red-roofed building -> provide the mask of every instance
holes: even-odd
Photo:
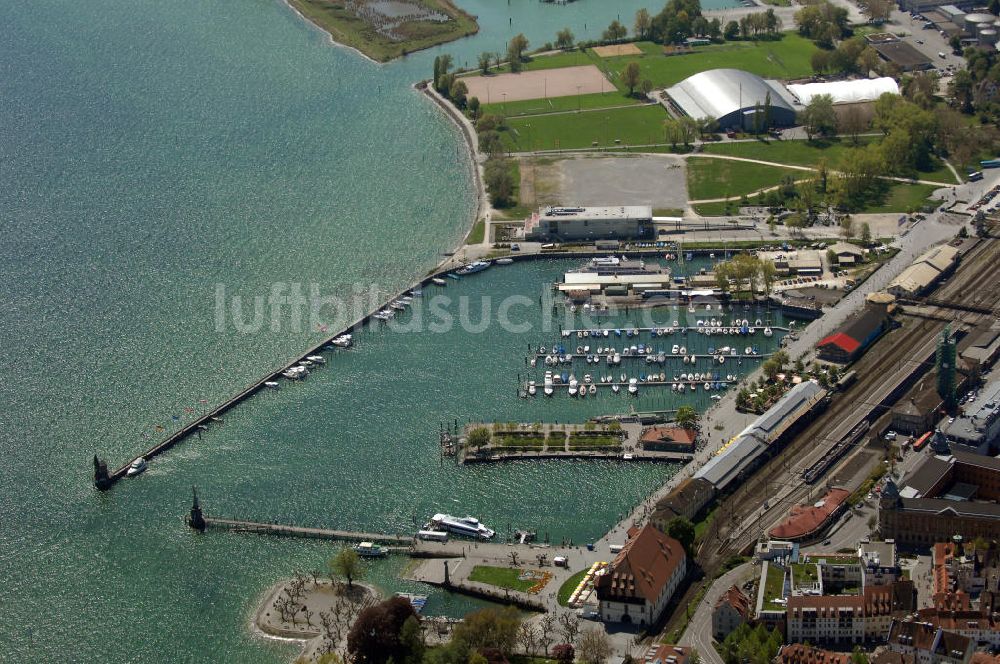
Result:
[[[777,664],[851,664],[851,655],[847,653],[835,652],[802,644],[791,644],[782,646],[776,659]]]
[[[878,305],[868,305],[860,314],[852,319],[837,331],[821,340],[817,345],[817,354],[820,359],[845,364],[856,360],[867,348],[886,329],[888,320],[885,307]]]
[[[604,572],[596,578],[595,584],[601,619],[607,622],[620,622],[641,625],[654,624],[687,573],[687,557],[682,545],[675,539],[663,533],[648,522],[637,535],[629,540]]]
[[[716,640],[721,641],[731,632],[752,618],[753,608],[750,598],[734,584],[719,599],[714,606],[712,615],[713,635]]]
[[[839,515],[845,506],[845,502],[850,493],[844,489],[834,488],[813,505],[799,505],[792,507],[789,517],[769,531],[769,537],[776,539],[790,541],[801,541],[813,539],[819,536],[825,527],[830,524],[835,517]]]
[[[824,596],[803,595],[789,597],[787,601],[787,618],[788,640],[792,642],[800,642],[850,644],[861,643],[865,638],[865,602],[863,597],[856,595],[830,595]]]
[[[889,649],[900,654],[913,656],[916,664],[969,664],[974,648],[973,642],[965,636],[943,630],[928,623],[921,622],[893,620],[888,633],[887,644]]]
[[[660,644],[650,646],[643,661],[648,664],[687,664],[691,651],[690,647],[671,644]]]
[[[664,427],[652,427],[643,431],[640,440],[641,445],[645,450],[656,451],[691,453],[695,452],[695,445],[697,434],[696,430],[677,426],[666,426]]]

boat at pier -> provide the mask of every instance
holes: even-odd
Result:
[[[276,389],[280,387],[279,383],[276,381],[265,381],[264,386],[271,389]]]
[[[363,541],[353,547],[355,551],[359,556],[369,558],[381,558],[386,556],[389,552],[373,542]]]
[[[504,257],[503,258],[499,258],[494,261],[496,265],[509,265],[514,263],[514,258]]]
[[[431,279],[432,283],[439,286],[446,286],[447,282],[444,279],[436,277]]]
[[[304,378],[309,373],[307,368],[304,366],[294,366],[281,373],[286,378],[292,380],[299,380]]]
[[[352,346],[352,334],[345,333],[333,339],[331,343],[335,346],[344,348]]]
[[[489,261],[475,261],[455,271],[455,274],[463,276],[477,273],[487,269],[493,264]]]
[[[142,473],[148,468],[148,464],[145,458],[140,456],[139,458],[135,459],[129,467],[126,473],[127,477],[134,477]]]
[[[427,527],[429,529],[445,530],[453,534],[479,539],[492,539],[495,535],[495,531],[487,527],[474,517],[468,516],[461,518],[442,513],[438,513],[433,516]]]

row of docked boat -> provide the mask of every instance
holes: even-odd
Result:
[[[415,297],[420,295],[414,291],[409,294],[403,296],[391,302],[385,307],[379,311],[373,314],[373,318],[384,322],[390,320],[398,313],[404,311],[410,307]]]
[[[706,392],[728,389],[729,384],[737,381],[737,376],[728,373],[725,377],[709,372],[674,375],[672,382],[664,372],[647,374],[643,373],[636,377],[631,377],[623,373],[617,378],[611,374],[595,377],[590,374],[584,374],[582,380],[578,380],[574,374],[560,373],[546,370],[542,385],[542,393],[547,396],[553,396],[557,388],[566,387],[568,396],[583,398],[597,393],[599,386],[610,387],[613,393],[619,393],[624,386],[629,394],[636,394],[639,385],[645,384],[662,385],[670,384],[674,392],[683,393],[687,391],[696,392],[700,385]],[[535,396],[538,392],[538,386],[535,380],[527,382],[527,387],[522,396]]]
[[[309,375],[310,370],[327,364],[327,359],[323,355],[315,354],[309,356],[299,361],[294,365],[282,371],[280,375],[287,379],[296,381],[305,379]],[[353,343],[353,338],[351,334],[345,333],[335,338],[329,342],[330,346],[341,348],[349,348]],[[278,382],[273,380],[263,382],[265,387],[271,389],[276,389],[280,386]]]

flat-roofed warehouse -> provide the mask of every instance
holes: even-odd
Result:
[[[908,42],[900,41],[891,41],[893,42],[875,43],[871,45],[883,60],[896,65],[904,72],[929,69],[933,68],[932,61]]]
[[[693,118],[709,117],[717,121],[721,128],[737,128],[748,129],[754,127],[754,115],[770,100],[770,122],[776,126],[793,126],[795,122],[795,111],[780,83],[765,80],[752,73],[735,69],[715,69],[692,75],[666,91],[671,107],[676,111]]]
[[[921,295],[929,290],[944,276],[952,270],[957,263],[959,256],[959,249],[945,245],[931,248],[919,257],[908,267],[890,282],[886,290],[897,297],[912,297]]]
[[[607,207],[550,207],[539,211],[526,220],[524,230],[525,238],[529,240],[546,241],[569,241],[582,240],[589,241],[615,239],[653,239],[652,206],[609,206]]]

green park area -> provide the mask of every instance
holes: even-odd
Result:
[[[769,140],[726,142],[705,145],[702,151],[708,154],[717,154],[794,165],[817,167],[823,159],[829,169],[836,170],[848,150],[881,140],[879,136],[860,137],[857,143],[848,138],[832,138],[808,140]],[[914,173],[917,179],[953,184],[956,182],[954,175],[944,162],[934,156],[928,169]]]
[[[589,112],[539,116],[524,118],[511,118],[507,121],[508,129],[502,133],[504,148],[514,152],[523,151],[601,147],[620,147],[664,142],[664,121],[668,116],[660,105],[646,105],[633,108],[609,109]]]
[[[522,569],[490,566],[475,566],[469,576],[469,580],[525,593],[537,583],[533,580],[521,580],[520,577],[523,573]]]
[[[696,157],[690,157],[687,161],[687,175],[689,200],[700,200],[730,197],[735,198],[777,185],[783,177],[790,176],[795,179],[812,177],[812,172],[731,160]]]
[[[584,568],[574,574],[560,586],[557,596],[558,603],[562,606],[568,606],[570,596],[586,575],[588,568]]]
[[[380,12],[377,3],[363,0],[359,3],[350,4],[343,0],[289,0],[290,4],[306,18],[331,35],[336,42],[355,48],[374,60],[385,62],[407,54],[461,38],[478,32],[478,25],[474,17],[455,6],[451,0],[402,0],[399,4],[406,8],[411,18],[396,21]],[[436,20],[444,14],[449,20]]]

